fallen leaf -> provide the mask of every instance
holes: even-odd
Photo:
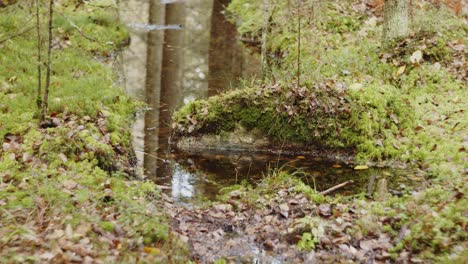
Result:
[[[364,165],[358,165],[354,167],[354,170],[367,170],[368,168],[368,166]]]
[[[328,204],[322,204],[318,207],[319,213],[320,215],[326,217],[332,216],[331,215],[331,206]]]
[[[404,66],[399,67],[396,73],[396,75],[397,77],[401,75],[405,72],[406,66],[407,65],[402,65]]]
[[[58,155],[60,159],[61,159],[63,163],[66,163],[68,160],[65,154],[61,153],[58,154]]]
[[[415,131],[418,131],[423,130],[426,128],[420,124],[419,123],[417,127],[415,127]]]
[[[413,64],[418,64],[422,61],[423,55],[422,51],[420,50],[418,50],[414,52],[410,57],[410,62]]]
[[[161,250],[159,248],[153,247],[144,247],[144,252],[150,254],[155,255],[160,254]]]

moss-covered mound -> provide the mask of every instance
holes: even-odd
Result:
[[[411,35],[404,39],[385,44],[381,42],[381,18],[376,17],[367,8],[364,13],[354,1],[333,1],[319,4],[304,3],[301,12],[303,19],[300,56],[301,64],[301,85],[297,86],[297,19],[292,19],[287,3],[274,4],[269,13],[270,25],[267,46],[269,55],[272,59],[265,75],[266,81],[208,99],[191,103],[175,114],[176,137],[199,135],[206,133],[218,134],[222,131],[232,131],[237,122],[248,129],[258,128],[276,144],[297,143],[304,145],[316,145],[328,148],[351,148],[356,150],[358,160],[373,160],[396,159],[404,161],[441,160],[444,153],[452,153],[456,160],[461,158],[458,149],[462,147],[462,132],[466,119],[463,109],[466,101],[466,54],[463,38],[468,31],[462,20],[425,4],[415,9]],[[262,1],[235,0],[229,7],[230,14],[237,23],[241,34],[249,38],[260,39],[262,35]],[[428,24],[432,20],[444,21],[438,25]]]
[[[259,129],[276,144],[289,143],[303,144],[305,148],[309,145],[331,148],[357,148],[364,155],[380,158],[387,158],[398,154],[398,149],[390,147],[392,143],[386,133],[398,133],[403,128],[410,127],[414,119],[409,107],[402,99],[398,97],[396,89],[390,86],[385,87],[374,85],[363,86],[357,85],[349,87],[345,84],[331,80],[311,87],[278,84],[256,88],[247,88],[211,98],[205,101],[197,101],[187,105],[175,114],[176,128],[175,137],[188,136],[194,136],[206,133],[218,134],[227,131],[233,131],[238,124],[248,129]],[[382,148],[373,148],[374,144]]]
[[[269,8],[270,29],[267,46],[272,66],[267,73],[265,84],[252,85],[247,88],[189,104],[175,114],[176,136],[181,137],[232,130],[237,122],[250,129],[257,128],[278,143],[289,141],[304,144],[318,144],[332,148],[352,147],[356,149],[358,160],[394,159],[407,162],[420,169],[418,177],[422,184],[411,193],[381,201],[371,201],[355,197],[343,198],[350,207],[357,208],[363,205],[369,208],[357,223],[362,232],[380,220],[383,225],[376,229],[392,237],[391,261],[400,262],[409,256],[413,262],[464,263],[466,258],[466,218],[467,143],[467,66],[466,37],[468,30],[465,20],[441,9],[437,9],[427,1],[416,1],[412,13],[411,33],[407,38],[390,43],[381,43],[382,20],[369,11],[368,1],[305,1],[299,8],[287,0]],[[249,38],[260,40],[262,35],[263,1],[233,0],[228,10],[238,24],[240,33]],[[301,86],[296,86],[298,73],[297,58],[300,53]],[[296,32],[299,15],[302,15],[302,36]],[[297,39],[299,35],[303,44],[298,52]],[[294,14],[290,9],[302,11]],[[308,234],[309,242],[313,238]]]

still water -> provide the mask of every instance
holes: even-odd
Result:
[[[213,1],[205,0],[180,1],[170,4],[163,1],[144,1],[130,0],[123,4],[121,19],[130,27],[132,41],[129,49],[123,54],[122,63],[126,89],[129,94],[147,103],[148,109],[138,114],[133,130],[134,138],[133,142],[143,175],[161,185],[179,203],[191,203],[198,200],[214,199],[221,189],[228,186],[245,182],[255,185],[271,170],[281,167],[293,171],[301,170],[300,177],[318,191],[322,191],[342,182],[353,179],[354,183],[343,188],[338,191],[345,194],[353,194],[372,191],[376,180],[385,177],[394,191],[399,192],[411,183],[402,180],[407,172],[398,170],[389,170],[377,169],[358,171],[343,164],[314,157],[270,155],[254,153],[210,151],[196,154],[182,153],[171,149],[169,143],[171,132],[171,115],[179,107],[193,100],[204,98],[235,87],[239,78],[254,78],[258,75],[260,67],[258,54],[244,47],[238,40],[235,27],[224,18],[222,6],[213,6]]]

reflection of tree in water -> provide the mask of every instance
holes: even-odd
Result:
[[[208,96],[208,82],[214,80],[209,77],[208,71],[211,71],[211,76],[223,76],[212,66],[221,58],[223,70],[228,72],[233,79],[222,77],[225,86],[238,77],[235,67],[239,66],[226,61],[226,49],[213,49],[213,41],[221,37],[219,45],[237,44],[235,36],[228,32],[217,32],[215,27],[210,27],[210,23],[218,19],[225,19],[218,6],[213,6],[210,0],[196,0],[161,6],[160,1],[151,1],[148,23],[157,25],[176,24],[184,25],[184,30],[155,30],[147,33],[145,99],[152,110],[145,113],[145,154],[144,162],[147,175],[160,184],[171,184],[173,195],[183,197],[213,197],[221,187],[228,186],[246,180],[255,185],[267,174],[268,170],[283,166],[293,171],[301,167],[307,176],[302,179],[319,190],[324,190],[350,179],[354,180],[354,184],[347,186],[339,191],[351,193],[365,192],[370,178],[378,181],[383,172],[370,170],[359,173],[348,167],[333,168],[331,163],[320,160],[288,158],[277,160],[277,156],[253,154],[243,155],[218,155],[178,156],[175,162],[170,152],[168,141],[171,131],[171,115],[178,106],[188,99],[202,98]],[[399,182],[389,180],[390,188]],[[212,12],[218,16],[212,17],[205,15]],[[242,53],[239,48],[236,53]],[[240,58],[233,58],[232,62]],[[233,52],[234,48],[228,52]]]
[[[230,77],[222,76],[223,80],[227,81],[240,77],[240,73],[233,69],[239,67],[241,61],[237,59],[231,63],[226,63],[226,47],[219,49],[223,52],[212,53],[210,48],[213,38],[213,31],[208,30],[214,20],[223,27],[229,24],[231,30],[221,32],[219,25],[212,27],[218,29],[215,34],[220,43],[227,43],[234,48],[229,50],[230,57],[239,57],[240,51],[237,47],[235,27],[226,21],[222,12],[228,1],[220,6],[218,2],[204,0],[180,1],[169,4],[162,4],[158,1],[150,1],[149,25],[182,25],[182,30],[171,29],[165,30],[153,30],[148,33],[146,88],[146,100],[151,110],[145,114],[145,153],[144,164],[147,175],[153,178],[159,178],[172,174],[171,164],[161,161],[169,159],[168,155],[170,151],[168,141],[171,131],[171,115],[181,103],[207,96],[208,82],[208,71],[213,69],[208,67],[208,57],[213,61],[225,61],[220,67],[225,71],[232,73]],[[215,71],[211,76],[221,75]],[[213,12],[214,18],[206,15]]]
[[[174,110],[178,107],[181,100],[182,82],[182,75],[184,51],[183,47],[184,39],[184,30],[169,29],[171,30],[153,30],[148,33],[146,96],[147,102],[151,110],[146,112],[145,119],[145,154],[144,164],[147,175],[155,180],[160,175],[167,175],[166,170],[171,171],[170,164],[162,161],[168,159],[169,149],[168,141],[170,134],[171,116]],[[150,5],[150,12],[149,23],[159,25],[185,25],[185,7],[182,2],[178,2],[171,4],[163,5],[156,1],[152,1]]]
[[[164,31],[153,30],[149,32],[147,38],[147,53],[145,94],[146,102],[150,110],[145,113],[144,138],[144,164],[146,173],[150,176],[155,176],[157,169],[157,160],[159,140],[157,130],[159,127],[159,112],[161,89],[162,57],[162,50],[164,39]],[[149,8],[149,24],[165,24],[165,10],[161,4],[157,1],[151,1]]]

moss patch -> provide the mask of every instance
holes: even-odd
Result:
[[[0,262],[16,263],[33,262],[165,262],[170,258],[176,262],[186,259],[185,248],[170,237],[168,222],[161,210],[155,205],[159,197],[159,191],[153,183],[133,179],[131,141],[129,129],[133,114],[139,104],[124,95],[122,89],[115,84],[116,76],[111,63],[128,38],[128,33],[119,21],[117,12],[81,3],[76,6],[74,1],[62,1],[56,3],[56,15],[54,21],[54,41],[50,98],[50,110],[51,128],[40,129],[36,104],[36,40],[34,29],[0,44],[0,161],[0,246],[2,250]],[[5,39],[29,25],[32,11],[24,0],[19,3],[0,10],[0,40]],[[96,6],[113,4],[113,1],[90,1]],[[46,10],[43,6],[43,35],[47,36],[45,26]]]

